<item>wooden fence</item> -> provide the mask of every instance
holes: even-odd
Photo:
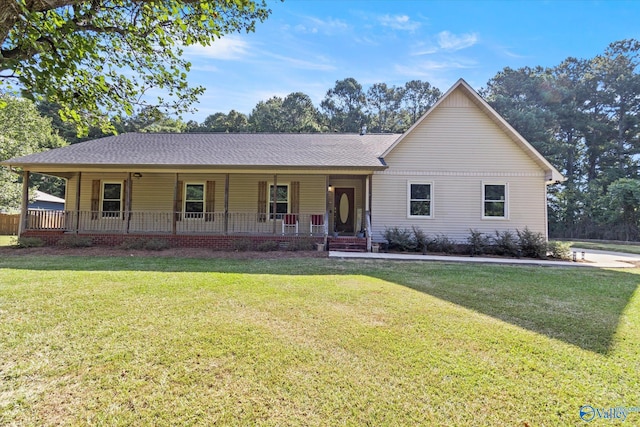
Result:
[[[20,214],[4,214],[0,213],[0,235],[17,235],[19,227]]]

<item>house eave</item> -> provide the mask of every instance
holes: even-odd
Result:
[[[268,173],[281,172],[303,174],[312,174],[343,173],[348,172],[353,173],[366,174],[389,168],[386,164],[366,166],[362,165],[209,165],[201,164],[197,165],[147,164],[86,164],[73,163],[69,164],[17,163],[1,163],[11,168],[19,168],[30,171],[48,174],[53,174],[67,177],[68,173],[83,172],[131,172],[152,173],[156,172],[171,173],[243,173]]]

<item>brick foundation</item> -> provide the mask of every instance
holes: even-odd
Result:
[[[152,234],[104,234],[80,233],[76,235],[82,238],[91,238],[94,246],[119,246],[128,241],[139,239],[147,241],[152,239],[166,241],[172,247],[199,248],[207,248],[226,251],[235,250],[242,246],[244,250],[254,250],[259,249],[260,245],[266,242],[276,242],[282,248],[300,241],[309,241],[315,243],[324,243],[324,237],[267,235],[254,236],[224,235],[182,235]],[[77,236],[73,233],[65,233],[61,231],[37,231],[33,230],[24,232],[20,237],[28,237],[39,238],[48,246],[58,245],[61,240],[68,236]]]

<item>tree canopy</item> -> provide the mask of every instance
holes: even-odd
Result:
[[[26,155],[52,148],[62,147],[67,143],[53,131],[50,118],[42,117],[33,103],[29,100],[2,95],[0,99],[6,106],[0,110],[0,160],[6,160],[10,158]],[[21,200],[20,176],[3,167],[0,171],[0,208],[9,210],[19,208]]]
[[[264,0],[225,0],[203,1],[177,0],[99,0],[89,1],[67,0],[0,0],[0,89],[21,90],[24,96],[58,104],[61,118],[70,120],[86,129],[88,125],[108,124],[104,113],[115,112],[131,115],[137,107],[152,106],[165,108],[172,113],[185,112],[203,91],[203,87],[190,87],[186,78],[191,64],[181,57],[182,47],[194,44],[208,45],[229,32],[253,31],[257,22],[264,21],[270,13]],[[152,89],[160,89],[166,96],[151,100],[147,93]]]
[[[610,44],[603,53],[590,59],[568,58],[555,67],[524,67],[516,70],[505,68],[490,80],[482,93],[491,105],[566,176],[567,182],[552,191],[550,209],[550,235],[560,237],[639,240],[640,207],[637,190],[640,186],[640,73],[640,42],[633,40],[622,40]]]

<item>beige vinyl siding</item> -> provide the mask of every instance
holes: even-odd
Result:
[[[546,237],[546,188],[543,178],[482,176],[433,176],[373,175],[372,180],[373,199],[372,204],[372,224],[374,240],[382,241],[385,227],[411,228],[416,225],[430,235],[443,234],[457,241],[465,241],[469,233],[469,229],[476,229],[484,233],[492,234],[496,231],[523,229],[528,226],[531,230],[542,232]],[[482,219],[482,183],[503,183],[508,185],[508,218]],[[406,190],[408,181],[415,182],[428,182],[433,184],[432,218],[408,217],[407,212],[408,199]]]
[[[533,160],[460,90],[456,90],[446,99],[417,127],[384,158],[389,167],[386,171],[374,172],[372,179],[372,223],[374,240],[383,240],[384,228],[396,226],[403,228],[420,227],[429,234],[443,234],[458,241],[465,241],[471,228],[492,234],[497,230],[515,230],[527,227],[546,236],[546,196],[545,173]],[[409,218],[407,214],[407,182],[433,183],[432,218]],[[483,219],[482,183],[489,184],[507,184],[508,218]]]
[[[277,185],[289,185],[295,181],[300,182],[300,212],[296,213],[308,213],[317,214],[324,213],[326,208],[326,180],[324,175],[277,175]],[[273,184],[274,175],[230,175],[229,190],[229,212],[257,212],[257,199],[258,183],[265,180],[269,185]]]
[[[177,175],[170,173],[151,173],[145,172],[141,178],[132,177],[132,210],[139,211],[173,211],[174,188]],[[273,175],[261,174],[230,174],[229,183],[229,212],[256,212],[257,194],[258,181],[273,182]],[[278,175],[277,179],[279,184],[289,184],[294,181],[300,182],[300,213],[324,213],[326,208],[326,177],[322,175]],[[225,174],[192,174],[182,173],[178,175],[178,180],[184,183],[206,183],[206,181],[215,181],[215,212],[224,212],[225,184]],[[83,173],[82,177],[80,210],[90,211],[91,195],[91,185],[93,180],[119,182],[127,179],[128,173]],[[71,178],[68,183],[69,207],[75,206],[75,192],[76,178]]]
[[[187,174],[183,173],[178,175],[178,180],[183,182],[183,185],[188,184],[196,183],[206,184],[207,181],[215,181],[215,194],[214,192],[215,201],[214,212],[224,213],[224,202],[225,182],[226,176],[223,174]],[[173,183],[172,181],[170,194],[171,206],[171,210],[173,206]],[[175,174],[172,174],[170,179],[175,180]],[[183,193],[184,195],[184,188]]]
[[[384,158],[391,170],[415,170],[499,172],[528,172],[543,173],[540,167],[509,137],[475,105],[455,108],[448,107],[449,102],[444,102],[429,115],[422,123]],[[460,91],[456,91],[451,96],[466,98]]]
[[[81,178],[80,209],[82,211],[91,211],[92,185],[92,180],[99,180],[103,182],[120,182],[124,183],[128,176],[128,173],[83,173]],[[135,194],[135,188],[134,191],[134,196]]]
[[[83,214],[78,223],[80,231],[97,229],[102,231],[113,232],[125,232],[126,222],[121,217],[111,218],[104,218],[100,215],[93,218],[86,213],[91,211],[92,188],[92,180],[100,180],[101,182],[122,183],[127,179],[127,173],[82,173],[80,189],[80,210]],[[72,198],[75,199],[75,183],[73,186],[73,193]],[[102,185],[100,191],[100,201],[102,201]],[[75,200],[71,209],[75,210]],[[122,189],[124,198],[125,189],[123,185]],[[122,206],[124,210],[124,199]]]
[[[132,199],[129,232],[166,232],[172,230],[174,190],[176,183],[176,174],[144,172],[140,178],[132,177]],[[229,182],[228,213],[233,214],[248,214],[232,216],[227,223],[230,232],[244,232],[252,226],[248,222],[255,223],[254,231],[272,232],[274,222],[257,223],[258,184],[261,180],[273,184],[273,174],[229,174]],[[202,218],[181,218],[176,224],[176,232],[181,233],[224,233],[225,189],[226,174],[180,173],[177,178],[182,184],[215,181],[215,214],[209,222]],[[299,182],[299,197],[300,215],[299,231],[302,235],[310,231],[309,214],[325,214],[327,192],[325,175],[277,175],[277,184],[289,184]],[[124,182],[128,177],[128,173],[82,173],[80,211],[91,211],[92,185],[93,180],[99,180],[103,182]],[[83,215],[80,228],[88,230],[93,229],[105,231],[124,231],[128,221],[98,217],[92,220],[90,215]],[[76,178],[69,180],[68,189],[71,203],[75,203]],[[280,221],[276,222],[276,231],[280,230]]]
[[[132,177],[132,202],[131,209],[134,211],[160,211],[169,212],[173,210],[173,204],[175,181],[175,174],[143,173],[141,178]]]
[[[76,195],[78,180],[77,176],[74,176],[66,180],[65,189],[65,210],[71,211],[75,210],[76,206]]]

